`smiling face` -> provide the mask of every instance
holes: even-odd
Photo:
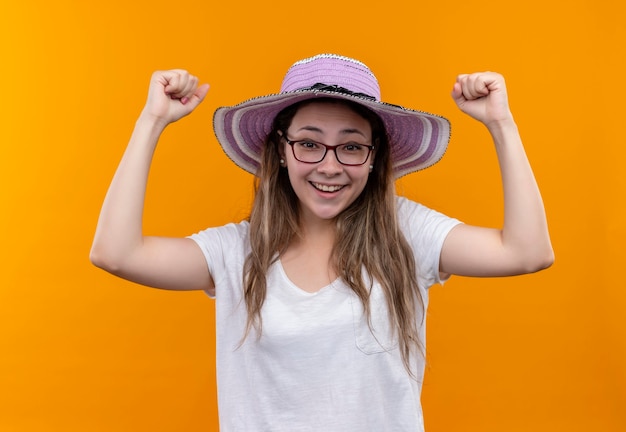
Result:
[[[373,163],[373,152],[363,165],[347,166],[339,163],[333,150],[328,150],[323,160],[317,163],[304,163],[295,159],[291,146],[283,138],[280,148],[280,156],[284,159],[291,185],[299,200],[302,222],[315,222],[332,220],[355,201],[364,189],[369,177],[370,167]],[[364,145],[372,145],[372,132],[370,122],[343,104],[330,102],[312,102],[299,108],[286,132],[288,140],[297,141],[306,139],[332,146],[350,143]]]

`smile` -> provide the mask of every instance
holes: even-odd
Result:
[[[345,186],[343,185],[326,185],[318,183],[310,182],[310,184],[318,190],[325,192],[335,192],[340,190]]]

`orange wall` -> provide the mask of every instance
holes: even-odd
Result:
[[[501,198],[495,156],[484,129],[459,113],[448,95],[456,73],[489,69],[506,75],[511,101],[545,199],[558,262],[548,271],[523,277],[485,280],[457,278],[433,290],[429,321],[429,364],[423,397],[428,431],[626,431],[626,294],[624,278],[626,231],[624,108],[625,8],[619,1],[405,1],[367,5],[361,1],[273,2],[149,1],[58,1],[5,2],[0,8],[1,82],[0,233],[0,431],[139,431],[214,430],[216,423],[212,302],[201,293],[173,293],[143,288],[114,278],[90,266],[88,253],[101,201],[143,103],[152,69],[186,67],[213,85],[208,99],[196,113],[167,130],[155,159],[146,206],[146,231],[152,234],[183,235],[243,217],[250,200],[251,178],[231,165],[215,141],[211,128],[212,111],[218,106],[277,90],[284,70],[296,59],[322,52],[337,52],[364,60],[382,81],[384,100],[447,115],[453,121],[453,138],[444,160],[432,169],[403,179],[398,187],[407,195],[471,223],[499,225]]]

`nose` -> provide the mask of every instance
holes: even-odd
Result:
[[[334,175],[343,172],[343,165],[338,161],[335,149],[329,149],[323,159],[319,164],[317,168],[318,171],[327,175]]]

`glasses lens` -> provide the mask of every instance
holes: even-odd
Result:
[[[312,141],[297,141],[293,142],[292,146],[294,153],[296,159],[302,162],[315,163],[321,161],[324,157],[326,152],[326,148],[324,146]]]
[[[336,154],[338,159],[342,164],[353,165],[360,165],[366,162],[370,150],[368,146],[357,144],[351,143],[353,144],[347,144],[341,145],[336,148]]]

